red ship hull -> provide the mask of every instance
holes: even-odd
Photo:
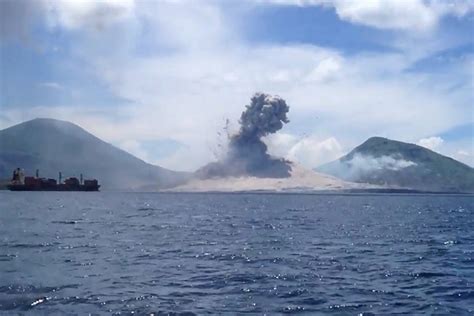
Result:
[[[38,170],[36,177],[26,176],[22,181],[18,171],[14,176],[11,184],[7,185],[7,188],[12,191],[84,191],[88,192],[95,191],[99,191],[100,186],[96,179],[88,180],[82,180],[82,173],[80,180],[74,177],[71,177],[64,180],[64,182],[61,181],[61,172],[59,176],[59,181],[56,181],[56,179],[38,178]]]
[[[11,191],[83,191],[88,192],[99,191],[100,185],[96,185],[90,186],[88,185],[70,186],[63,184],[51,186],[47,186],[41,185],[37,186],[21,184],[11,184],[6,187]]]

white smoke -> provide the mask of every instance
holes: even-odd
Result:
[[[416,143],[419,145],[434,151],[440,147],[444,142],[444,141],[441,137],[435,136],[434,137],[430,137],[421,139]]]
[[[403,159],[385,155],[378,157],[369,156],[358,154],[356,154],[351,160],[346,162],[350,167],[352,169],[357,172],[368,172],[380,170],[386,170],[397,171],[408,167],[417,165],[415,162]]]
[[[321,171],[326,172],[342,179],[350,181],[360,181],[367,177],[376,177],[384,172],[394,172],[417,165],[417,163],[401,158],[403,157],[385,155],[377,157],[371,155],[355,154],[350,160],[338,161],[332,163],[321,168]]]

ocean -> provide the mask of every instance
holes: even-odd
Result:
[[[237,314],[276,315],[280,314],[363,315],[403,314],[414,315],[474,315],[474,198],[470,196],[418,195],[316,195],[281,194],[172,194],[148,193],[14,192],[0,191],[0,314],[47,314],[166,315]]]

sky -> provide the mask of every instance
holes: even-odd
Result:
[[[275,94],[285,99],[290,107],[289,123],[278,133],[265,139],[272,154],[282,156],[312,168],[338,158],[370,137],[379,136],[415,143],[474,166],[474,1],[388,0],[198,0],[101,0],[0,0],[0,130],[38,116],[72,121],[100,138],[125,150],[150,163],[176,170],[191,171],[219,158],[225,150],[227,133],[237,132],[239,116],[255,92]]]

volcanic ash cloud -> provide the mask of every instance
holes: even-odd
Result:
[[[262,140],[264,136],[276,132],[282,128],[284,124],[289,122],[287,115],[289,107],[282,98],[262,93],[256,93],[251,99],[250,105],[246,105],[246,110],[243,112],[239,121],[240,128],[238,133],[230,137],[228,151],[224,158],[217,162],[209,164],[197,171],[197,175],[201,178],[235,176],[240,176],[245,175],[270,178],[280,178],[289,177],[291,168],[290,162],[283,159],[272,157],[267,153],[267,147]]]

